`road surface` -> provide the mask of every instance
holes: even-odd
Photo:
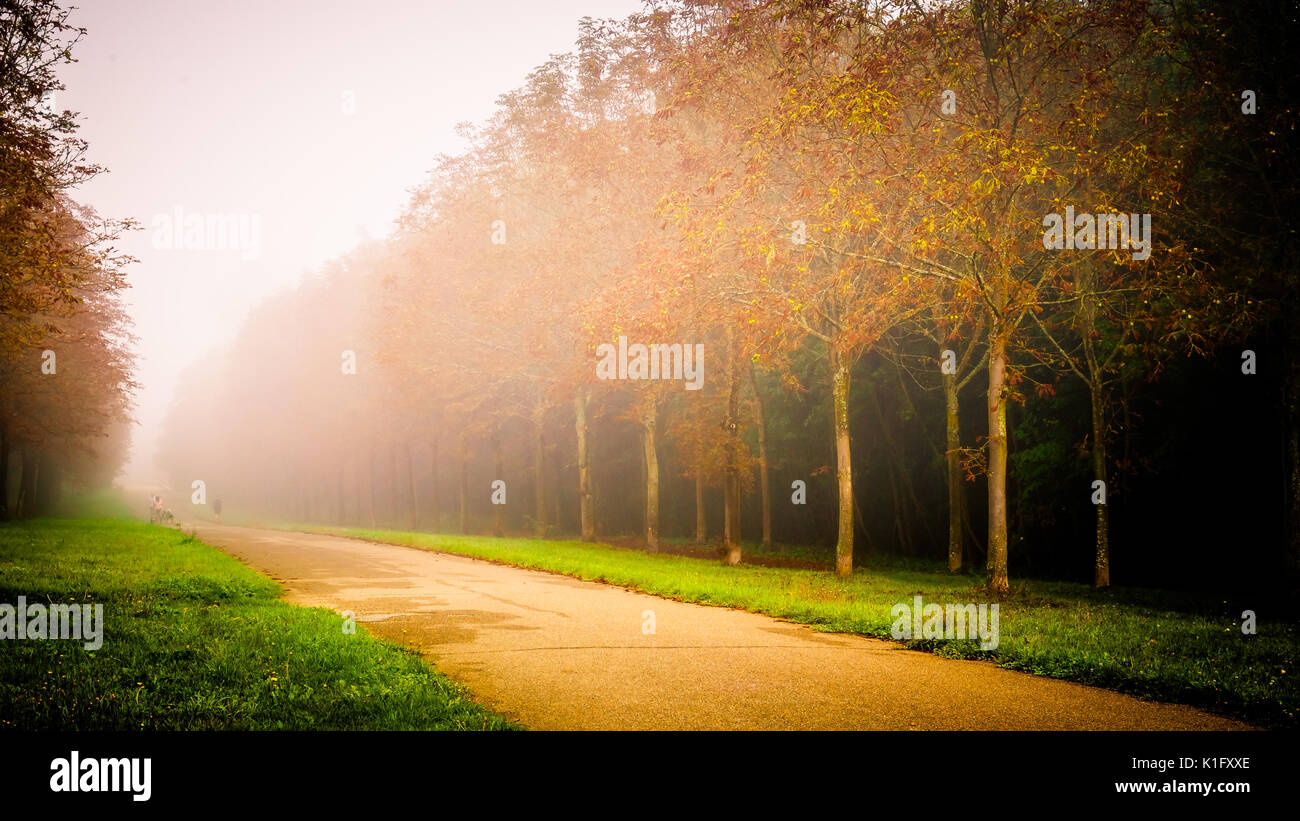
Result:
[[[353,611],[370,632],[416,648],[443,673],[467,686],[479,702],[532,729],[739,730],[745,729],[984,730],[1206,730],[1251,729],[1246,725],[1185,706],[1153,703],[1101,689],[1000,669],[989,663],[945,659],[872,638],[824,633],[764,616],[724,608],[676,602],[598,583],[435,552],[320,535],[219,526],[200,523],[198,537],[282,582],[293,603]],[[652,613],[654,632],[645,631]]]

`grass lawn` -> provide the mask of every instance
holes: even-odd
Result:
[[[346,635],[340,615],[326,609],[297,607],[279,600],[281,587],[232,558],[173,529],[114,519],[49,519],[0,525],[0,603],[16,604],[20,594],[29,602],[103,604],[103,646],[93,653],[71,640],[0,640],[0,728],[29,730],[470,729],[507,729],[512,725],[468,698],[466,691],[428,666],[414,653],[367,634],[362,626]]]
[[[1296,667],[1300,659],[1300,625],[1285,612],[1259,605],[1257,635],[1242,635],[1241,604],[1157,591],[1119,588],[1098,592],[1085,585],[1027,580],[1018,584],[1000,606],[1000,645],[986,653],[973,641],[912,640],[907,646],[951,657],[988,659],[1008,668],[1105,687],[1152,699],[1188,703],[1269,726],[1300,725],[1300,695]],[[861,569],[845,581],[826,571],[752,566],[728,567],[715,560],[660,554],[579,542],[467,536],[299,525],[295,528],[459,554],[609,583],[677,600],[738,608],[813,626],[821,630],[890,638],[892,606],[922,595],[925,603],[960,604],[988,601],[976,576],[950,575],[942,565],[914,561],[882,564]]]

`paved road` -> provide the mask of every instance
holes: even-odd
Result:
[[[876,639],[823,633],[756,614],[666,600],[607,585],[434,552],[333,537],[202,524],[198,536],[282,582],[292,603],[353,611],[371,632],[418,648],[441,671],[470,688],[478,700],[523,725],[537,729],[1034,729],[1197,730],[1250,729],[1244,725],[1184,706],[1151,703],[1108,691],[999,669],[989,663],[943,659]],[[655,633],[642,632],[648,610],[653,612]]]

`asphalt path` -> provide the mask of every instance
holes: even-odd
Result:
[[[603,584],[442,553],[329,536],[205,524],[198,525],[198,537],[283,583],[290,602],[350,612],[373,633],[416,648],[443,673],[467,686],[477,700],[526,727],[539,729],[732,730],[758,729],[977,730],[1225,730],[1251,727],[1186,706],[1150,702],[1110,691],[1001,669],[985,662],[946,659],[877,639],[828,633],[738,610],[672,601]]]

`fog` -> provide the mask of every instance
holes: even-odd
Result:
[[[135,218],[143,228],[124,237],[120,247],[140,261],[131,267],[125,302],[139,336],[136,425],[124,482],[153,485],[167,480],[155,461],[160,429],[184,368],[230,343],[250,309],[366,239],[388,235],[410,188],[421,181],[439,155],[464,149],[455,124],[487,119],[497,99],[550,54],[571,49],[581,16],[624,16],[640,4],[628,0],[558,0],[542,3],[511,0],[489,4],[387,0],[364,4],[303,0],[194,3],[88,0],[68,21],[89,31],[61,76],[67,87],[55,104],[81,113],[81,136],[91,144],[90,158],[110,169],[72,194],[105,215]],[[260,247],[253,252],[155,248],[155,219],[180,207],[183,214],[256,216],[260,221]]]
[[[1,243],[17,275],[0,282],[0,515],[39,516],[61,492],[105,481],[160,490],[179,521],[408,529],[606,541],[742,560],[749,544],[851,575],[857,553],[945,561],[950,571],[985,565],[990,592],[1007,593],[1011,569],[1111,585],[1111,533],[1121,534],[1129,582],[1206,584],[1214,546],[1232,538],[1258,545],[1231,568],[1244,580],[1299,561],[1300,471],[1297,424],[1300,371],[1268,366],[1290,354],[1283,309],[1295,300],[1275,238],[1288,233],[1286,197],[1285,109],[1257,105],[1285,89],[1272,57],[1178,7],[1186,25],[1160,26],[1139,7],[1040,0],[1023,4],[721,0],[574,1],[543,4],[94,3],[69,20],[88,29],[57,84],[40,64],[8,77],[4,127],[13,132]],[[1234,476],[1213,516],[1185,522],[1178,475]],[[49,3],[32,52],[59,64],[68,30]],[[109,173],[66,167],[78,137]],[[1203,448],[1206,428],[1239,431],[1233,448]],[[1273,500],[1246,527],[1231,512],[1254,499]],[[125,234],[85,209],[139,224]],[[80,112],[75,136],[61,110]]]

